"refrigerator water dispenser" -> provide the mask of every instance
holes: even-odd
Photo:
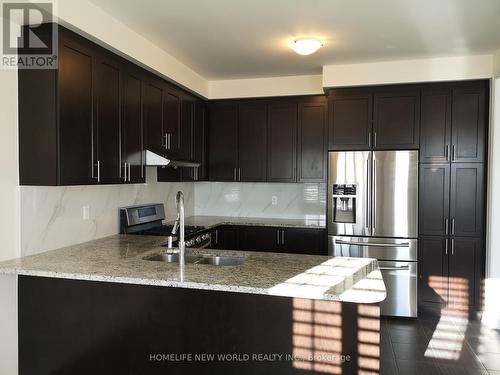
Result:
[[[356,185],[352,184],[334,184],[332,189],[333,195],[332,194],[333,202],[333,213],[332,211],[333,222],[338,223],[356,223]]]

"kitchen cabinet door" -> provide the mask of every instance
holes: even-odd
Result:
[[[195,160],[200,163],[200,167],[194,170],[195,177],[194,181],[205,181],[207,178],[207,139],[208,133],[207,133],[206,110],[205,103],[201,100],[197,100],[195,104],[194,121],[194,133],[193,137],[194,157]]]
[[[327,138],[328,134],[327,121],[327,105],[326,100],[322,97],[316,97],[303,102],[299,103],[298,112],[298,128],[297,167],[297,182],[326,182],[327,176],[327,167],[326,163],[327,157]]]
[[[451,222],[451,234],[457,236],[478,237],[482,237],[484,232],[483,224],[483,220],[484,213],[483,209],[484,201],[484,168],[483,164],[477,163],[451,163],[451,170],[450,216]]]
[[[481,280],[478,274],[481,267],[480,263],[481,249],[481,240],[477,238],[451,237],[451,247],[449,259],[449,305],[452,309],[456,309],[462,312],[467,311],[469,306],[474,306],[478,304],[479,285],[475,285]]]
[[[244,104],[239,106],[238,131],[238,168],[237,181],[265,182],[267,175],[267,106],[264,104]]]
[[[483,162],[485,157],[486,129],[487,125],[486,108],[486,89],[483,87],[475,88],[457,88],[453,90],[452,102],[452,161],[457,162]]]
[[[93,51],[89,48],[72,37],[67,33],[63,33],[59,50],[59,74],[58,78],[59,92],[59,137],[58,141],[59,149],[59,185],[90,184],[97,182],[97,176],[93,161],[93,131],[92,127],[93,121]],[[31,110],[27,108],[23,110]]]
[[[236,181],[238,161],[238,109],[236,104],[216,104],[211,106],[210,113],[209,136],[209,177],[210,181]]]
[[[121,152],[120,148],[121,138],[121,119],[120,115],[121,107],[120,103],[121,99],[120,86],[120,68],[117,62],[104,57],[97,59],[95,66],[95,77],[96,77],[94,98],[95,102],[95,109],[94,113],[95,119],[95,154],[98,182],[103,183],[118,183],[123,181],[125,174],[121,164]]]
[[[445,235],[449,234],[450,222],[449,223],[450,199],[450,163],[442,163],[440,164],[420,164],[419,189],[419,231],[421,235]]]
[[[268,108],[268,154],[267,177],[267,182],[296,182],[296,159],[297,129],[297,105],[293,103],[280,103],[278,104],[270,104]]]
[[[442,162],[446,162],[450,160],[451,146],[451,114],[452,110],[451,97],[451,89],[439,87],[430,87],[422,89],[421,104],[421,125],[420,148],[420,159],[422,163]]]
[[[211,248],[216,249],[235,250],[239,250],[239,240],[238,242],[239,235],[239,231],[237,226],[223,225],[217,227],[213,229],[212,234],[212,244]]]
[[[383,88],[377,90],[374,95],[373,140],[373,147],[377,149],[419,149],[420,103],[420,91],[416,89],[391,89]]]
[[[327,249],[326,245],[327,237],[326,231],[322,229],[296,228],[283,228],[282,247],[284,252],[298,254],[321,255],[327,255]]]
[[[450,241],[448,237],[438,236],[424,236],[419,238],[419,299],[420,303],[446,303],[448,300],[448,260],[450,252]]]
[[[269,252],[277,252],[282,250],[280,246],[280,232],[279,228],[258,226],[239,226],[239,250]]]
[[[164,88],[163,117],[163,134],[165,147],[166,149],[177,153],[181,152],[182,146],[181,142],[182,134],[182,129],[184,125],[181,120],[183,113],[180,95],[169,88]]]
[[[145,95],[144,110],[144,119],[146,146],[161,147],[165,147],[163,128],[163,91],[160,83],[153,81],[147,81],[145,85],[145,90],[144,97]]]
[[[328,104],[330,116],[329,123],[329,150],[365,150],[371,148],[371,142],[373,107],[373,95],[369,92],[350,93],[341,90],[337,90],[330,96]]]
[[[142,183],[145,181],[144,172],[143,149],[142,97],[142,80],[138,71],[129,71],[125,69],[122,74],[122,165],[126,182],[137,183]]]

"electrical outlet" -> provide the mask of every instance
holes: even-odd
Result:
[[[82,219],[86,221],[86,220],[90,220],[90,206],[86,205],[82,207]]]
[[[271,204],[274,206],[276,206],[278,203],[278,197],[276,196],[272,196],[271,200]]]

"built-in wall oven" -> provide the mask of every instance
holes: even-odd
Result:
[[[387,298],[381,304],[381,314],[390,316],[417,317],[417,280],[418,186],[418,151],[357,151],[353,152],[329,152],[328,207],[327,213],[329,241],[329,254],[337,256],[370,257],[378,260],[387,291]]]

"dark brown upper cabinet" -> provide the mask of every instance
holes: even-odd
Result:
[[[194,160],[201,164],[198,168],[188,168],[187,171],[191,171],[194,181],[205,181],[208,175],[207,166],[207,144],[206,140],[208,137],[206,115],[206,108],[205,103],[201,100],[197,100],[195,104],[194,111],[193,138],[193,150]]]
[[[376,149],[418,149],[419,145],[420,105],[420,91],[415,88],[384,88],[376,89],[374,96],[373,113],[373,147]]]
[[[268,110],[268,150],[267,181],[272,182],[296,182],[296,171],[297,127],[297,104],[293,103],[274,103],[269,105]]]
[[[450,180],[450,163],[442,163],[440,164],[420,164],[419,189],[419,231],[421,235],[449,235],[449,230]]]
[[[142,96],[143,86],[140,71],[133,68],[131,68],[124,71],[122,75],[122,160],[123,173],[122,176],[125,182],[136,183],[141,183],[145,182],[143,146],[143,133]]]
[[[120,118],[121,114],[120,69],[118,62],[107,56],[102,56],[97,55],[94,67],[95,84],[94,97],[94,130],[95,128],[94,150],[95,170],[94,175],[99,183],[120,183],[125,175],[125,171],[121,166],[121,139]]]
[[[455,236],[482,237],[484,232],[483,223],[484,209],[483,211],[484,197],[484,168],[483,164],[477,163],[454,163],[451,167],[450,206],[450,234]]]
[[[19,164],[21,185],[72,185],[96,183],[93,154],[93,96],[95,79],[93,79],[95,54],[93,50],[84,39],[62,28],[59,33],[59,68],[55,70],[36,70],[22,69],[18,71],[19,125]],[[45,29],[42,24],[40,32]]]
[[[57,86],[50,96],[59,96],[59,138],[56,146],[53,142],[48,143],[53,149],[49,151],[49,155],[55,155],[58,147],[58,174],[53,176],[50,182],[43,176],[39,179],[36,172],[24,182],[21,174],[21,184],[36,184],[40,181],[42,185],[59,185],[92,184],[97,182],[97,175],[94,162],[93,147],[93,95],[95,80],[93,74],[94,51],[79,37],[70,33],[62,32],[61,37],[61,42],[59,46],[59,69],[55,76]],[[34,105],[35,110],[27,103],[23,103],[21,98],[20,103],[20,113],[27,117],[20,116],[21,150],[25,139],[31,138],[34,134],[25,134],[22,127],[30,127],[39,121],[35,118],[40,114],[57,106],[44,108],[40,105]],[[36,154],[31,154],[31,150],[25,149],[25,153],[30,153],[26,160],[20,160],[20,168],[37,167],[41,164],[45,166],[41,170],[48,168],[43,161],[49,161],[41,153],[38,160],[34,160]],[[23,88],[27,89],[49,83],[42,76],[42,82],[38,82],[35,77],[30,78],[28,71],[19,70],[19,80],[23,82]],[[46,131],[53,126],[46,122],[39,122],[37,131]],[[19,95],[24,98],[30,93],[20,91]],[[40,94],[36,99],[43,101],[48,100]],[[54,116],[54,126],[58,117]],[[54,173],[57,165],[54,163]],[[50,161],[57,162],[51,157]]]
[[[163,143],[166,149],[175,152],[180,152],[182,148],[181,141],[182,135],[182,131],[184,124],[181,124],[181,120],[183,108],[182,108],[180,95],[175,91],[164,88],[163,95]]]
[[[211,181],[236,181],[237,177],[238,157],[238,108],[237,104],[215,104],[211,106],[210,111],[209,136],[209,150],[210,154],[209,163],[209,177]]]
[[[298,118],[297,167],[297,182],[322,182],[326,181],[326,174],[327,142],[328,132],[327,109],[327,100],[323,97],[314,97],[300,102],[298,108]]]
[[[329,150],[364,150],[371,147],[372,126],[373,104],[373,97],[371,92],[356,92],[345,90],[333,90],[329,98],[329,124]]]
[[[81,185],[103,183],[140,183],[145,181],[144,160],[144,148],[151,146],[167,148],[167,142],[171,151],[188,156],[194,154],[194,102],[199,99],[129,61],[59,25],[59,66],[57,70],[35,70],[23,69],[18,72],[19,92],[19,137],[20,181],[21,185]],[[190,125],[183,128],[188,134],[183,138],[181,132],[181,106],[179,98],[187,98],[190,102],[183,117]],[[45,25],[40,25],[40,33],[52,31]]]
[[[452,146],[451,157],[452,161],[457,162],[483,162],[485,157],[486,129],[487,125],[486,112],[487,105],[486,100],[486,88],[484,83],[478,87],[470,87],[464,86],[453,89],[452,100],[452,137],[451,142]]]
[[[458,162],[483,162],[485,157],[487,118],[487,101],[488,83],[484,81],[473,81],[469,82],[457,82],[425,85],[422,89],[421,124],[421,162],[439,162],[443,161]]]
[[[243,104],[239,106],[238,131],[238,164],[236,174],[236,180],[244,182],[248,181],[257,182],[262,182],[266,181],[267,173],[267,106],[264,104]]]
[[[451,145],[450,144],[451,135],[452,101],[451,88],[439,86],[432,86],[423,88],[421,98],[421,127],[420,150],[420,161],[424,163],[445,162],[450,160]]]

